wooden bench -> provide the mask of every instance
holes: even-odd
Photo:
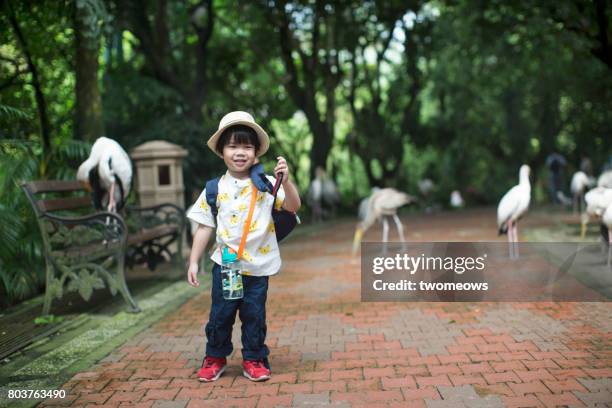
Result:
[[[62,297],[65,291],[77,291],[85,300],[89,300],[93,290],[107,287],[113,296],[119,292],[127,303],[129,312],[140,312],[139,308],[130,293],[125,280],[125,267],[145,262],[153,270],[160,259],[173,258],[182,266],[182,238],[185,222],[184,211],[175,205],[165,204],[147,208],[127,208],[125,221],[121,215],[108,212],[95,212],[90,194],[79,181],[27,181],[21,185],[34,210],[43,239],[46,268],[46,286],[43,310],[44,315],[49,313],[53,299]],[[178,250],[173,257],[169,248],[175,242]]]

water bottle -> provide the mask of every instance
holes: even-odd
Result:
[[[229,300],[241,299],[243,296],[243,287],[240,262],[237,258],[237,253],[229,248],[224,246],[222,253],[221,275],[222,279],[222,290],[224,299]]]

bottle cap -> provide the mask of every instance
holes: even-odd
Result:
[[[228,247],[224,247],[222,251],[222,262],[224,263],[233,262],[237,260],[237,253],[232,249]]]

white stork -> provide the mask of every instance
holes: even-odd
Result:
[[[323,219],[324,212],[323,207],[326,206],[330,207],[332,215],[335,214],[336,207],[340,202],[340,194],[334,182],[327,175],[324,169],[318,166],[315,171],[315,178],[309,187],[307,195],[307,201],[312,209],[313,222],[320,221]]]
[[[378,191],[380,190],[380,188],[375,186],[371,189],[370,195],[361,200],[359,205],[358,212],[358,217],[360,221],[364,221],[366,218],[368,213],[368,209],[369,201],[373,194]]]
[[[387,216],[391,216],[395,223],[402,243],[405,241],[402,225],[397,214],[397,210],[402,206],[416,201],[414,197],[405,193],[399,191],[392,188],[384,188],[373,192],[368,200],[367,209],[364,219],[358,224],[355,232],[352,251],[356,253],[363,235],[378,219],[382,219],[383,223],[383,242],[387,242],[388,238],[388,225]]]
[[[597,181],[597,186],[599,187],[612,188],[612,170],[607,170],[602,173],[599,177]]]
[[[94,204],[96,208],[102,210],[105,206],[108,211],[120,211],[125,204],[130,191],[133,173],[131,162],[129,156],[121,146],[115,141],[106,137],[100,137],[95,142],[92,147],[89,158],[81,164],[77,172],[77,179],[85,184],[88,188],[93,190],[94,196]]]
[[[461,191],[455,190],[451,192],[450,201],[450,206],[453,208],[462,208],[465,204],[460,192]]]
[[[570,188],[573,198],[573,208],[574,212],[581,211],[584,199],[584,195],[588,189],[594,185],[594,179],[588,176],[584,171],[578,171],[574,173],[571,181]]]
[[[586,234],[586,228],[589,221],[592,218],[598,219],[602,217],[607,208],[612,202],[612,188],[597,187],[585,193],[586,208],[581,217],[581,238],[584,238]],[[602,223],[602,237],[607,240],[608,236],[608,232]]]
[[[497,209],[497,220],[499,235],[506,233],[508,237],[511,259],[518,258],[518,220],[527,212],[530,202],[531,188],[529,178],[530,170],[529,166],[524,164],[519,171],[519,184],[510,189],[501,199]]]

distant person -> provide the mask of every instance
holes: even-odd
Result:
[[[567,164],[566,158],[557,152],[553,152],[546,158],[546,165],[550,171],[549,178],[549,196],[552,203],[557,204],[561,203],[559,192],[563,192],[563,171]]]
[[[591,159],[585,156],[581,158],[580,167],[580,171],[584,172],[587,176],[591,176],[593,171]]]
[[[429,213],[429,212],[433,211],[433,194],[436,189],[436,185],[432,179],[427,176],[433,172],[428,170],[425,177],[421,179],[417,182],[418,189],[422,198],[422,203],[423,201],[425,207],[425,211]]]

